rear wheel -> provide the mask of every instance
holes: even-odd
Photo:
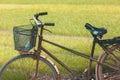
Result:
[[[34,78],[36,67],[36,60],[33,58],[36,57],[32,54],[23,54],[21,55],[20,55],[10,60],[1,68],[0,75],[0,79],[3,80],[32,80],[33,76]],[[59,80],[59,73],[57,68],[49,59],[44,57],[45,56],[40,56],[39,61],[38,72],[38,76],[37,74],[36,80]]]
[[[116,45],[115,45],[110,48],[111,52],[110,50],[111,53],[109,55],[105,52],[102,54],[101,55],[98,59],[99,62],[101,63],[105,63],[111,65],[111,67],[106,65],[97,64],[96,69],[96,76],[97,80],[120,80],[120,44]]]

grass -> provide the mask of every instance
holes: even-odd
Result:
[[[18,25],[27,24],[29,23],[29,19],[32,18],[33,14],[38,12],[41,11],[48,11],[49,13],[49,15],[44,17],[42,17],[42,21],[43,20],[47,22],[55,22],[56,26],[49,29],[54,33],[52,34],[66,35],[83,36],[87,36],[89,35],[88,31],[84,28],[85,23],[87,22],[92,24],[95,26],[99,27],[103,27],[107,28],[109,33],[105,36],[108,37],[113,37],[114,35],[118,36],[119,32],[118,26],[120,25],[119,21],[120,15],[119,16],[120,11],[119,6],[111,5],[105,5],[107,6],[101,5],[79,5],[71,4],[73,5],[65,4],[58,4],[57,6],[54,4],[47,4],[47,7],[45,4],[37,5],[19,5],[15,4],[13,5],[6,4],[2,5],[1,5],[0,9],[1,11],[0,16],[1,14],[1,19],[0,26],[2,30],[8,30],[12,31],[13,26]],[[5,6],[7,7],[5,9],[4,5]],[[72,12],[71,14],[71,10],[73,10]],[[111,9],[112,7],[112,11]],[[114,26],[114,30],[113,28]],[[77,10],[74,10],[75,9]]]
[[[105,35],[106,38],[110,38],[115,36],[119,36],[120,32],[119,29],[120,21],[119,23],[120,15],[120,1],[118,0],[69,0],[43,0],[45,1],[39,0],[35,0],[37,1],[31,0],[20,0],[22,1],[15,0],[9,1],[11,0],[1,0],[0,3],[0,16],[1,14],[0,23],[0,40],[1,38],[0,45],[0,54],[1,58],[0,61],[1,65],[14,56],[18,55],[18,52],[14,50],[14,46],[12,32],[13,26],[20,25],[29,24],[29,19],[32,18],[33,14],[44,11],[47,11],[49,15],[39,18],[46,22],[55,22],[55,26],[53,27],[45,27],[48,29],[52,31],[52,33],[46,32],[45,30],[45,39],[47,39],[65,46],[75,50],[80,51],[89,55],[89,54],[91,47],[92,39],[90,33],[86,30],[84,26],[86,22],[93,24],[95,26],[100,27],[104,27],[108,29],[108,34]],[[57,48],[52,46],[45,43],[44,42],[44,46],[57,56],[57,57],[61,59],[74,70],[77,72],[82,72],[87,65],[87,61],[83,58],[79,57]],[[96,58],[102,50],[97,46],[95,54]],[[83,62],[84,60],[84,64],[82,64]]]
[[[16,52],[14,49],[13,45],[13,41],[12,34],[4,33],[0,33],[0,40],[1,38],[0,45],[0,54],[1,52],[0,56],[1,56],[0,62],[1,64],[0,65],[4,65],[2,64],[7,61],[14,56],[15,56]]]
[[[110,4],[115,5],[119,5],[120,3],[120,1],[118,0],[91,0],[93,1],[89,0],[85,0],[87,1],[83,0],[73,0],[75,1],[71,0],[59,0],[61,1],[55,0],[34,0],[36,1],[30,0],[20,0],[22,1],[15,0],[9,1],[11,0],[3,0],[1,1],[0,2],[2,4],[7,4],[5,3],[10,4],[39,4],[43,3],[48,4],[108,4],[109,5]]]

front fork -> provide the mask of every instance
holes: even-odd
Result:
[[[38,40],[39,39],[38,44],[38,48],[39,49],[35,50],[34,51],[35,56],[36,64],[35,68],[36,67],[34,78],[33,76],[32,80],[36,80],[37,74],[38,76],[38,72],[39,60],[41,51],[41,47],[43,38],[42,34],[43,32],[43,26],[42,26],[40,31],[40,35],[37,36],[39,36]]]
[[[40,56],[40,50],[39,52],[35,50],[35,54],[34,52],[35,56],[34,60],[35,58],[36,61],[35,70],[34,77],[33,75],[31,80],[36,80],[38,73],[39,60]]]

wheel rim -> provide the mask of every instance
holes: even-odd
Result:
[[[1,80],[32,80],[33,77],[35,73],[35,70],[36,60],[32,59],[33,55],[26,55],[22,56],[17,56],[17,57],[12,59],[12,60],[7,63],[8,64],[10,65],[6,67],[5,65],[2,69],[4,68],[6,70],[4,71],[1,70],[2,76],[1,75]],[[55,69],[54,68],[53,66],[51,71],[51,65],[48,61],[44,61],[46,64],[41,63],[43,62],[44,58],[42,57],[41,56],[40,61],[41,59],[39,67],[39,72],[37,76],[36,80],[57,80],[57,73]],[[15,62],[13,62],[13,60],[18,60]],[[45,65],[48,64],[47,66]],[[12,61],[12,65],[11,63]],[[20,58],[22,59],[19,59]]]
[[[101,63],[106,62],[115,66],[117,66],[118,70],[116,70],[107,66],[103,65],[105,66],[98,64],[97,65],[96,72],[96,76],[98,80],[120,80],[120,70],[119,72],[120,68],[120,45],[116,45],[111,48],[112,51],[112,56],[111,56],[107,55],[108,54],[104,53],[99,57],[98,61]],[[118,58],[116,59],[115,59],[112,57],[113,55],[115,58]]]

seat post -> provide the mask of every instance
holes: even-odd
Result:
[[[94,36],[93,43],[92,43],[91,56],[93,58],[95,48],[96,44],[98,41],[98,40],[97,36]]]
[[[87,76],[88,80],[90,80],[91,76],[90,78],[91,73],[92,61],[92,59],[94,56],[95,47],[98,40],[96,35],[95,37],[94,35],[93,44],[92,42],[92,47],[90,57],[88,67]]]

